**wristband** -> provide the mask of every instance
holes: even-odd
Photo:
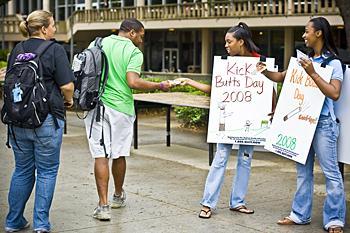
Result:
[[[164,85],[161,81],[160,86],[159,90],[160,88],[160,90],[164,90]]]

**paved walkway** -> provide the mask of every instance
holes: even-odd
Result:
[[[211,219],[204,220],[197,217],[200,207],[199,203],[203,191],[203,187],[208,170],[208,148],[205,142],[205,133],[186,130],[178,128],[178,124],[172,121],[172,140],[174,144],[170,147],[165,146],[165,116],[140,117],[139,138],[139,149],[132,152],[132,156],[127,159],[127,172],[125,184],[125,189],[127,193],[127,207],[120,209],[112,210],[112,220],[108,222],[101,222],[90,217],[97,202],[97,196],[93,172],[93,161],[90,156],[82,122],[73,115],[69,114],[68,134],[64,136],[59,175],[54,199],[51,211],[51,220],[53,227],[52,232],[74,232],[85,233],[102,232],[155,233],[164,232],[168,233],[217,232],[323,232],[322,225],[322,207],[325,194],[324,178],[318,166],[315,171],[315,189],[313,215],[312,223],[307,226],[292,226],[282,227],[275,224],[278,219],[288,214],[295,187],[295,171],[293,162],[270,153],[256,152],[254,156],[252,172],[247,200],[249,207],[256,209],[254,215],[245,215],[228,211],[228,203],[232,179],[235,169],[235,155],[230,159],[222,194],[218,206]],[[0,233],[4,227],[4,221],[7,211],[7,196],[13,165],[12,151],[5,148],[6,132],[4,125],[0,124],[0,175],[1,179],[0,196]],[[32,194],[24,214],[30,222],[32,221],[33,199]],[[350,168],[346,165],[346,189],[350,188]],[[350,232],[348,224],[345,230]]]

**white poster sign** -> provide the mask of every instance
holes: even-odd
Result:
[[[290,61],[281,92],[276,108],[273,120],[266,140],[265,149],[300,163],[305,164],[306,160],[312,141],[322,107],[324,102],[325,96],[319,89],[312,79],[299,64],[296,58],[292,57]],[[333,68],[329,66],[323,68],[317,63],[313,63],[315,70],[325,81],[329,82]]]
[[[342,84],[341,94],[339,99],[335,103],[335,111],[336,115],[340,122],[340,132],[338,140],[338,160],[343,163],[350,164],[350,107],[350,67],[347,67]]]
[[[267,115],[271,112],[272,102],[273,82],[269,80],[263,75],[256,70],[256,65],[259,60],[257,57],[232,57],[222,58],[219,56],[215,56],[214,61],[210,107],[208,133],[207,141],[213,143],[247,144],[250,145],[261,145],[265,143],[266,132],[269,127],[269,121],[270,117]],[[274,58],[266,58],[267,69],[274,70]]]

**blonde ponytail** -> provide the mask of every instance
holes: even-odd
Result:
[[[26,20],[21,22],[19,26],[19,29],[23,36],[26,37],[40,34],[40,30],[43,26],[47,28],[50,24],[50,18],[54,15],[50,12],[42,10],[36,10],[29,14]]]

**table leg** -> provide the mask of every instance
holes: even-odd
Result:
[[[344,163],[338,162],[339,169],[341,173],[343,179],[344,181]]]
[[[171,142],[170,133],[170,120],[171,114],[170,116],[171,110],[171,105],[168,105],[167,108],[166,124],[166,146],[170,147]]]
[[[138,149],[138,104],[136,100],[135,103],[135,114],[134,129],[133,128],[134,132],[133,132],[134,134],[134,149]]]
[[[213,160],[214,152],[214,144],[213,143],[209,143],[209,166],[211,166]]]
[[[65,110],[64,113],[65,117],[64,126],[64,134],[67,134],[67,115]]]

